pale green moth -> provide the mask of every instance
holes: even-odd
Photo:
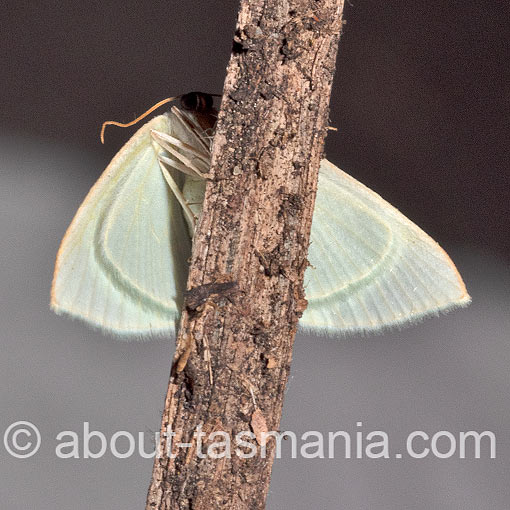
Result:
[[[205,187],[204,175],[209,170],[211,134],[202,128],[198,110],[174,107],[169,112],[154,118],[141,127],[111,161],[78,210],[62,241],[57,257],[51,295],[51,306],[54,311],[76,317],[104,331],[126,337],[143,337],[175,333],[188,271],[188,261],[194,229],[201,210]],[[425,316],[468,304],[470,299],[460,275],[446,253],[436,242],[382,198],[328,161],[321,162],[308,258],[311,264],[305,275],[305,290],[308,306],[299,322],[302,330],[333,335],[350,332],[372,331],[415,321]]]

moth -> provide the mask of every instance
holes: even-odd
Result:
[[[211,97],[201,93],[190,93],[181,97],[181,104],[154,118],[141,127],[116,155],[87,195],[69,226],[58,251],[51,293],[51,307],[56,313],[78,318],[103,331],[124,337],[143,337],[175,333],[186,283],[192,239],[201,212],[210,160],[211,143],[215,117]],[[416,321],[423,317],[466,305],[471,301],[460,275],[446,252],[429,236],[381,197],[325,159],[321,161],[308,257],[310,265],[306,270],[304,286],[308,305],[299,322],[302,330],[333,335],[344,333],[375,331]]]

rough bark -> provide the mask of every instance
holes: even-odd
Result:
[[[146,506],[147,510],[264,509],[276,441],[269,439],[266,458],[260,458],[261,432],[278,430],[298,319],[306,306],[303,282],[319,165],[327,126],[330,93],[341,26],[342,0],[242,0],[213,146],[211,176],[207,189],[202,217],[195,236],[187,292],[162,422],[161,456],[156,458]],[[232,439],[232,456],[216,459],[206,455],[211,442],[223,441],[222,436],[208,437],[214,431],[225,431]],[[256,456],[245,459],[236,454],[235,435],[251,429],[258,437],[250,442],[258,448]],[[164,433],[172,432],[172,458],[166,455],[169,439]],[[199,426],[205,435],[200,447],[196,433]],[[190,443],[191,447],[177,447],[178,443]]]

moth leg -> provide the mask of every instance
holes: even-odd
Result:
[[[167,134],[154,130],[151,133],[152,138],[159,146],[170,154],[189,170],[192,171],[194,176],[204,179],[207,175],[209,170],[209,165],[200,153],[190,146]],[[174,147],[177,147],[184,151],[191,153],[191,158],[180,152]]]
[[[210,154],[211,143],[212,137],[207,134],[192,116],[182,111],[178,108],[174,106],[171,110],[175,117],[180,122],[182,127],[188,131],[196,138],[203,148],[206,154]]]
[[[171,190],[181,206],[183,210],[184,214],[186,218],[192,226],[194,232],[196,228],[197,219],[189,206],[177,184],[166,167],[165,168],[166,163],[159,158],[158,159],[159,165],[165,179]]]
[[[192,171],[187,167],[181,163],[164,155],[160,154],[158,157],[159,161],[163,163],[168,167],[171,167],[181,172],[194,178],[196,178],[196,173]]]
[[[186,143],[179,139],[167,133],[164,133],[156,130],[152,130],[156,135],[159,139],[168,144],[182,150],[182,151],[190,153],[192,158],[199,159],[201,163],[207,167],[210,161],[210,155],[208,150],[201,151],[195,147]]]

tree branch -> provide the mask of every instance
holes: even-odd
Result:
[[[278,430],[298,319],[306,306],[303,282],[318,172],[327,125],[330,93],[341,26],[342,0],[242,0],[213,146],[211,170],[212,180],[208,183],[202,216],[195,236],[187,292],[162,422],[162,432],[173,431],[173,459],[165,455],[156,459],[146,509],[264,509],[276,441],[269,439],[266,458],[260,457],[260,433]],[[225,431],[232,441],[232,457],[211,458],[207,453],[210,432]],[[249,429],[256,434],[257,455],[245,459],[235,454],[235,435]],[[160,451],[167,452],[169,439],[162,435]],[[204,436],[200,442],[195,433],[200,425]],[[192,443],[190,448],[177,448],[177,443]],[[212,441],[225,441],[218,434]]]

